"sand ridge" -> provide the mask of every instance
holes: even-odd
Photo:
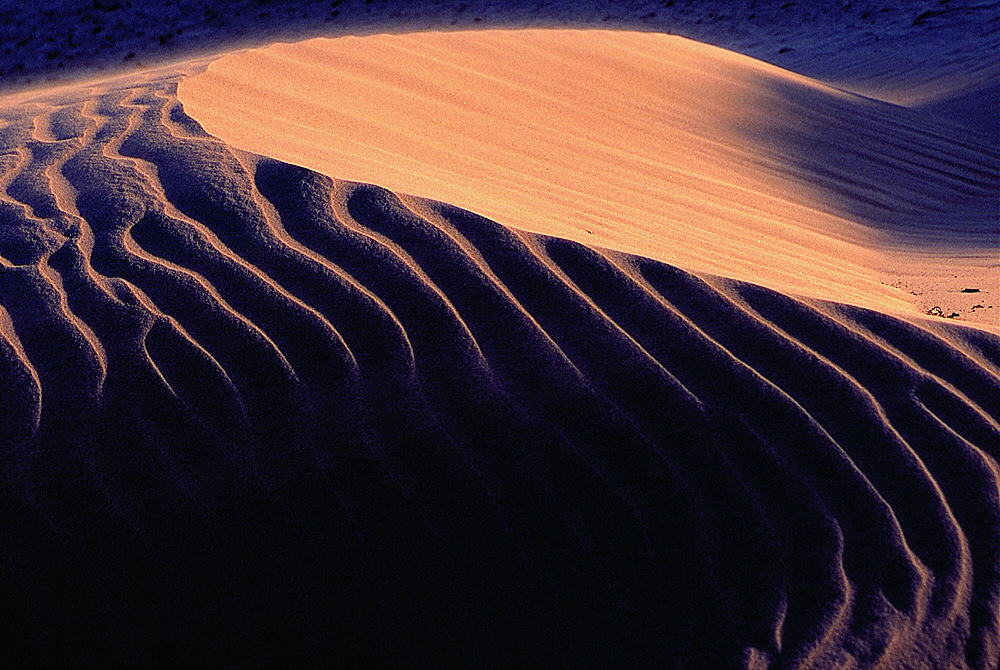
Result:
[[[524,30],[409,34],[315,40],[228,55],[180,83],[180,99],[210,132],[237,146],[334,175],[453,203],[514,227],[643,255],[686,268],[761,283],[784,292],[841,301],[896,313],[940,313],[997,330],[1000,326],[997,208],[1000,204],[1000,154],[983,136],[925,113],[856,96],[742,55],[670,35],[589,30]]]
[[[141,68],[152,59],[185,57],[165,68],[0,97],[0,651],[10,667],[76,667],[91,657],[106,667],[430,667],[963,668],[994,670],[1000,662],[1000,341],[994,317],[998,287],[997,3],[753,0],[748,2],[384,0],[74,1],[0,9],[0,87],[81,75],[80,67]],[[233,48],[354,33],[562,26],[573,31],[394,36],[286,45],[237,54]],[[670,32],[730,50],[665,35],[589,33],[582,27]],[[341,141],[344,164],[307,167]],[[254,149],[230,132],[268,141]]]
[[[0,86],[7,90],[24,85],[45,88],[86,73],[123,71],[135,73],[157,63],[185,61],[203,55],[217,56],[234,50],[319,37],[446,30],[541,28],[591,28],[654,32],[678,35],[745,54],[863,95],[933,110],[938,115],[996,135],[996,117],[988,111],[997,105],[1000,34],[996,31],[997,3],[917,2],[910,0],[812,0],[807,3],[782,0],[752,0],[724,2],[709,0],[587,0],[511,0],[501,3],[490,0],[413,0],[403,3],[374,0],[236,0],[208,5],[201,0],[40,0],[36,3],[10,6],[0,11]]]
[[[11,654],[50,661],[84,646],[119,663],[151,658],[193,661],[209,643],[244,661],[329,658],[362,664],[463,656],[540,663],[677,661],[721,667],[817,667],[994,666],[1000,649],[1000,536],[1000,339],[944,320],[911,322],[859,307],[787,295],[733,278],[695,274],[646,257],[512,229],[450,204],[347,181],[231,147],[203,130],[178,102],[176,76],[59,94],[3,107],[0,252],[0,365],[5,519],[4,587],[13,605]]]

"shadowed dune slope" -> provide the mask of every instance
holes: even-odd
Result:
[[[227,55],[180,83],[179,98],[207,131],[235,146],[339,177],[449,202],[518,229],[562,237],[653,258],[690,270],[733,277],[793,293],[900,313],[937,310],[1000,332],[1000,220],[1000,159],[994,135],[978,134],[922,112],[854,95],[744,55],[671,35],[593,30],[491,30],[319,39]],[[981,289],[977,295],[961,294],[967,286]]]
[[[909,322],[860,308],[791,297],[749,283],[690,273],[650,259],[510,229],[456,207],[347,181],[231,148],[203,132],[177,102],[175,79],[23,102],[0,110],[0,473],[0,566],[6,658],[74,662],[88,653],[116,662],[201,660],[216,653],[232,663],[372,663],[441,657],[471,665],[598,663],[717,668],[996,667],[1000,634],[1000,338],[944,322]]]

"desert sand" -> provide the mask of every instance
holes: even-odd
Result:
[[[0,582],[3,656],[12,666],[171,665],[384,667],[388,665],[751,668],[995,668],[1000,658],[1000,339],[997,138],[973,102],[993,96],[995,56],[990,7],[907,17],[892,4],[877,62],[848,58],[875,48],[839,13],[789,13],[777,4],[750,2],[740,20],[691,3],[671,14],[637,5],[606,32],[602,3],[575,10],[539,2],[537,15],[417,5],[402,17],[378,3],[294,3],[300,36],[316,38],[331,10],[367,34],[280,44],[266,19],[253,45],[236,28],[210,25],[172,62],[101,76],[87,46],[75,74],[0,97]],[[550,22],[552,30],[498,30],[510,16]],[[938,20],[939,58],[916,47]],[[490,30],[440,32],[458,18]]]
[[[517,228],[645,256],[686,268],[759,283],[783,292],[842,301],[885,311],[923,313],[932,308],[998,329],[997,191],[1000,187],[1000,151],[966,129],[924,113],[850,94],[751,58],[675,36],[621,31],[522,30],[441,32],[315,40],[228,55],[180,83],[179,99],[210,133],[235,146],[343,178],[445,201]],[[980,287],[979,294],[961,294],[964,287]]]

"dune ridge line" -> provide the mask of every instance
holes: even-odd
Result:
[[[919,111],[854,95],[752,58],[671,35],[601,30],[488,30],[319,39],[230,54],[180,83],[179,94],[187,109],[212,133],[233,145],[335,176],[452,203],[513,227],[642,255],[682,267],[763,284],[782,292],[834,300],[900,314],[934,313],[1000,331],[997,248],[1000,237],[1000,155],[994,139]],[[960,293],[968,285],[982,289],[978,297]]]
[[[230,146],[207,133],[179,104],[176,76],[144,83],[42,96],[0,109],[0,369],[2,429],[3,578],[11,656],[56,661],[85,648],[113,661],[198,659],[210,644],[238,663],[334,658],[359,665],[422,658],[508,659],[534,663],[661,662],[718,667],[995,667],[1000,651],[1000,337],[942,320],[906,320],[858,306],[787,295],[738,279],[692,272],[643,256],[511,228],[450,204],[344,180]]]

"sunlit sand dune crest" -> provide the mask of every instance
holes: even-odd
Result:
[[[992,139],[925,113],[847,93],[746,56],[669,35],[591,30],[523,30],[409,34],[315,40],[228,55],[181,83],[179,93],[188,110],[215,135],[236,146],[337,176],[452,203],[513,227],[642,255],[683,267],[759,283],[783,292],[824,298],[901,314],[936,311],[996,329],[1000,315],[997,293],[1000,190],[1000,155]],[[968,286],[980,289],[978,296],[960,293]]]

